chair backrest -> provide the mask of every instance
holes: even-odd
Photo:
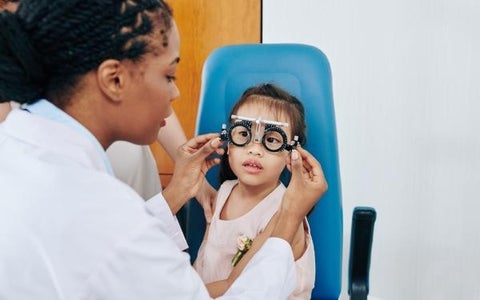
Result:
[[[299,44],[241,44],[221,47],[212,52],[204,64],[198,115],[196,125],[196,134],[219,132],[223,123],[229,123],[227,117],[234,103],[238,100],[245,89],[251,86],[267,82],[277,84],[301,100],[305,107],[307,127],[307,143],[305,147],[321,162],[329,187],[328,191],[316,206],[309,218],[315,251],[316,265],[316,273],[315,288],[312,294],[312,299],[338,299],[341,289],[342,251],[342,213],[340,180],[334,108],[332,95],[330,66],[326,56],[318,49],[312,46]],[[201,207],[194,201],[190,201],[186,210],[186,233],[189,244],[192,261],[196,258],[197,252],[203,236],[205,224]],[[207,178],[214,187],[218,187],[218,169],[215,168],[209,172]],[[281,179],[288,181],[288,177]]]

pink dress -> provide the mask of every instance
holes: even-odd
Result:
[[[215,209],[209,229],[208,235],[208,239],[203,241],[200,247],[194,266],[202,279],[206,283],[226,279],[232,270],[231,260],[237,251],[237,240],[239,236],[245,235],[253,239],[262,232],[279,207],[286,189],[284,185],[280,184],[276,189],[255,206],[252,210],[240,217],[232,220],[221,220],[219,216],[221,211],[233,188],[237,184],[237,180],[230,180],[224,182],[219,189]],[[295,262],[297,275],[297,287],[288,299],[310,299],[315,279],[315,261],[313,245],[307,220],[304,221],[307,237],[307,248],[304,254]]]

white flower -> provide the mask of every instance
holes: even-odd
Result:
[[[242,235],[238,237],[237,242],[237,248],[239,251],[243,251],[248,247],[249,249],[249,246],[247,245],[251,244],[251,239],[248,237],[244,235]]]
[[[232,265],[235,266],[247,251],[251,248],[253,241],[252,239],[245,235],[242,235],[237,238],[237,247],[238,251],[237,252],[232,259]]]

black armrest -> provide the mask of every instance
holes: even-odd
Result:
[[[370,266],[371,250],[373,239],[374,224],[376,219],[376,210],[370,207],[356,207],[353,212],[351,233],[349,266],[348,291],[351,300],[366,300],[369,292],[369,272]]]

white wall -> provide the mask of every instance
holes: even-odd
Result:
[[[409,300],[414,299],[480,299],[480,228],[478,215],[480,210],[480,35],[480,0],[367,0],[363,1],[307,0],[263,0],[263,42],[297,42],[315,45],[329,57],[332,69],[339,144],[345,222],[343,299],[347,299],[346,286],[351,211],[355,205],[367,205],[375,207],[377,212],[371,269],[371,295],[383,299]]]

